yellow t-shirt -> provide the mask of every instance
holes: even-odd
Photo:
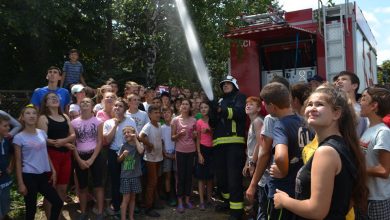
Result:
[[[302,151],[302,155],[303,163],[306,164],[314,154],[319,144],[317,135],[315,135],[315,136],[311,142],[304,146],[303,150]],[[346,216],[346,220],[353,220],[355,219],[354,210],[352,207]]]

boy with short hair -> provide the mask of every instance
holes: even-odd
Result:
[[[347,71],[341,71],[339,74],[334,77],[334,83],[337,87],[345,92],[346,92],[348,100],[352,103],[352,107],[353,106],[356,113],[358,124],[356,130],[357,128],[357,133],[358,137],[361,137],[364,132],[368,127],[368,119],[365,117],[361,117],[360,114],[361,108],[359,103],[357,102],[356,97],[360,85],[360,81],[358,77],[355,73]]]
[[[134,220],[134,214],[135,202],[136,194],[141,192],[142,188],[140,178],[142,174],[141,167],[141,156],[144,151],[144,149],[137,139],[136,129],[130,126],[123,127],[123,134],[125,142],[121,147],[118,153],[118,162],[122,163],[121,168],[121,176],[120,191],[123,196],[121,207],[121,219],[126,220],[126,215],[127,207],[129,207],[129,216],[130,220]]]
[[[270,209],[268,213],[269,219],[291,219],[292,213],[287,210],[275,209],[273,199],[274,194],[277,189],[284,191],[293,197],[295,193],[295,182],[296,174],[303,164],[301,154],[301,150],[313,137],[313,135],[306,125],[303,119],[294,113],[291,107],[290,93],[287,87],[280,83],[274,82],[266,85],[262,90],[260,94],[265,103],[265,108],[270,115],[278,118],[279,120],[275,122],[273,132],[272,155],[272,164],[270,170],[271,176],[268,183],[269,191],[268,196]]]
[[[164,158],[163,163],[163,171],[165,187],[165,192],[169,199],[169,206],[176,206],[175,192],[171,190],[171,178],[173,174],[175,176],[176,169],[175,154],[175,144],[172,140],[171,135],[171,123],[173,112],[170,107],[164,106],[162,110],[165,123],[161,127],[162,132],[163,148],[163,154]]]
[[[71,49],[69,52],[69,61],[64,62],[63,71],[63,77],[61,81],[61,87],[67,88],[71,89],[70,88],[71,85],[80,83],[84,85],[84,86],[88,85],[85,82],[83,75],[84,71],[83,65],[78,61],[79,57],[79,53],[78,53],[77,49]]]
[[[150,120],[143,128],[140,134],[140,138],[144,145],[145,150],[144,157],[145,162],[146,160],[147,174],[147,183],[145,197],[145,201],[146,215],[153,217],[158,217],[161,215],[159,213],[152,209],[153,204],[157,187],[158,175],[160,163],[163,159],[162,148],[162,134],[161,127],[159,123],[160,117],[161,115],[159,106],[150,105],[148,109],[148,113]]]
[[[5,218],[10,209],[10,202],[11,204],[10,195],[10,191],[12,183],[12,180],[10,175],[12,171],[13,165],[13,158],[12,160],[13,149],[9,141],[5,138],[8,134],[10,127],[9,123],[10,119],[8,116],[0,114],[0,144],[1,142],[0,149],[0,220],[6,219]]]
[[[69,105],[71,101],[69,91],[63,88],[58,87],[58,82],[61,80],[62,76],[61,71],[58,67],[54,66],[50,66],[47,71],[46,80],[47,78],[48,84],[48,85],[44,87],[35,89],[31,98],[31,104],[32,104],[39,109],[44,96],[49,92],[55,92],[58,96],[60,100],[60,104],[62,112],[66,112]]]

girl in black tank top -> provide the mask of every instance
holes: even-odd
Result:
[[[295,199],[289,197],[287,193],[278,190],[274,197],[275,208],[284,208],[295,214],[291,219],[329,219],[334,220],[345,219],[352,203],[354,208],[361,211],[366,209],[367,200],[366,171],[364,157],[359,147],[359,141],[356,130],[355,121],[355,113],[345,93],[329,85],[321,85],[311,94],[306,103],[305,110],[305,116],[310,127],[314,129],[317,135],[320,145],[310,160],[298,171],[296,179],[296,190]]]
[[[330,146],[334,148],[337,152],[341,158],[342,166],[340,173],[335,176],[334,187],[332,197],[331,206],[328,214],[325,219],[337,220],[338,219],[344,219],[347,214],[349,210],[349,204],[352,192],[352,187],[355,183],[356,173],[357,169],[353,162],[351,161],[352,155],[341,136],[334,135],[329,137],[319,144],[319,147],[324,146]],[[296,178],[296,188],[295,199],[302,200],[309,199],[311,194],[311,170],[312,168],[313,156],[299,171]],[[296,219],[306,219],[296,215]]]
[[[61,113],[61,117],[63,118],[63,121],[58,121],[54,120],[49,116],[45,115],[48,121],[47,126],[47,131],[48,139],[55,139],[53,140],[67,138],[69,135],[69,127],[67,119]],[[56,147],[48,145],[49,148],[57,151],[64,152],[68,152],[69,150],[66,146]]]

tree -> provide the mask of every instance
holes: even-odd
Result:
[[[390,81],[390,60],[384,60],[382,64],[380,69],[378,71],[378,83],[380,84],[389,83]]]
[[[87,83],[94,87],[101,85],[108,77],[113,77],[123,85],[125,81],[130,80],[149,85],[162,84],[184,86],[197,89],[198,85],[175,5],[173,0],[97,0],[93,1],[77,0],[70,1],[62,0],[16,0],[14,1],[3,1],[0,5],[0,63],[2,89],[26,89],[31,90],[46,84],[45,79],[46,70],[50,65],[55,65],[61,68],[67,57],[67,52],[72,48],[77,48],[81,53],[81,61],[85,66]],[[274,0],[248,0],[244,1],[208,0],[201,1],[187,1],[189,11],[195,25],[207,64],[213,77],[218,80],[227,73],[230,42],[221,36],[228,30],[228,25],[240,25],[236,17],[242,13],[252,14],[265,12],[269,4],[277,5]],[[13,80],[8,79],[11,74]]]

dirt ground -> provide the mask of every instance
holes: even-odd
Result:
[[[202,211],[197,207],[191,210],[186,209],[184,213],[181,214],[176,212],[176,207],[171,207],[167,205],[163,207],[165,209],[155,210],[162,216],[158,218],[153,218],[140,214],[135,215],[135,219],[144,220],[169,220],[173,219],[188,220],[208,219],[219,220],[227,219],[229,216],[227,212],[225,213],[215,212],[213,207],[208,208],[204,211]],[[69,203],[71,204],[66,204],[63,208],[62,212],[63,216],[66,220],[72,220],[76,219],[77,220],[80,214],[79,205],[78,203]],[[46,217],[41,207],[37,209],[37,213],[35,216],[35,220],[46,220]],[[88,214],[90,220],[95,219],[95,215],[92,212],[92,203]],[[113,220],[120,219],[113,216],[106,216],[105,219],[108,220]],[[15,220],[20,220],[24,219],[23,214],[19,217],[11,218]],[[198,204],[197,201],[194,201],[194,204]]]
[[[160,210],[156,210],[162,215],[158,218],[153,218],[142,215],[136,215],[135,218],[141,220],[172,220],[176,219],[185,220],[202,220],[206,219],[219,220],[228,219],[228,213],[219,213],[215,212],[213,208],[209,208],[204,211],[199,210],[197,206],[194,210],[187,210],[182,214],[177,213],[175,207],[164,206],[166,207]],[[78,209],[78,203],[71,203],[73,204],[68,204],[64,206],[62,213],[66,220],[73,220],[78,218],[80,212]],[[46,220],[46,217],[40,208],[37,212],[35,219],[38,220]],[[89,215],[89,219],[91,220],[95,219],[95,215],[90,210]],[[107,220],[111,220],[118,219],[111,216],[106,216],[105,219]],[[19,220],[24,218],[22,218],[15,218]]]

